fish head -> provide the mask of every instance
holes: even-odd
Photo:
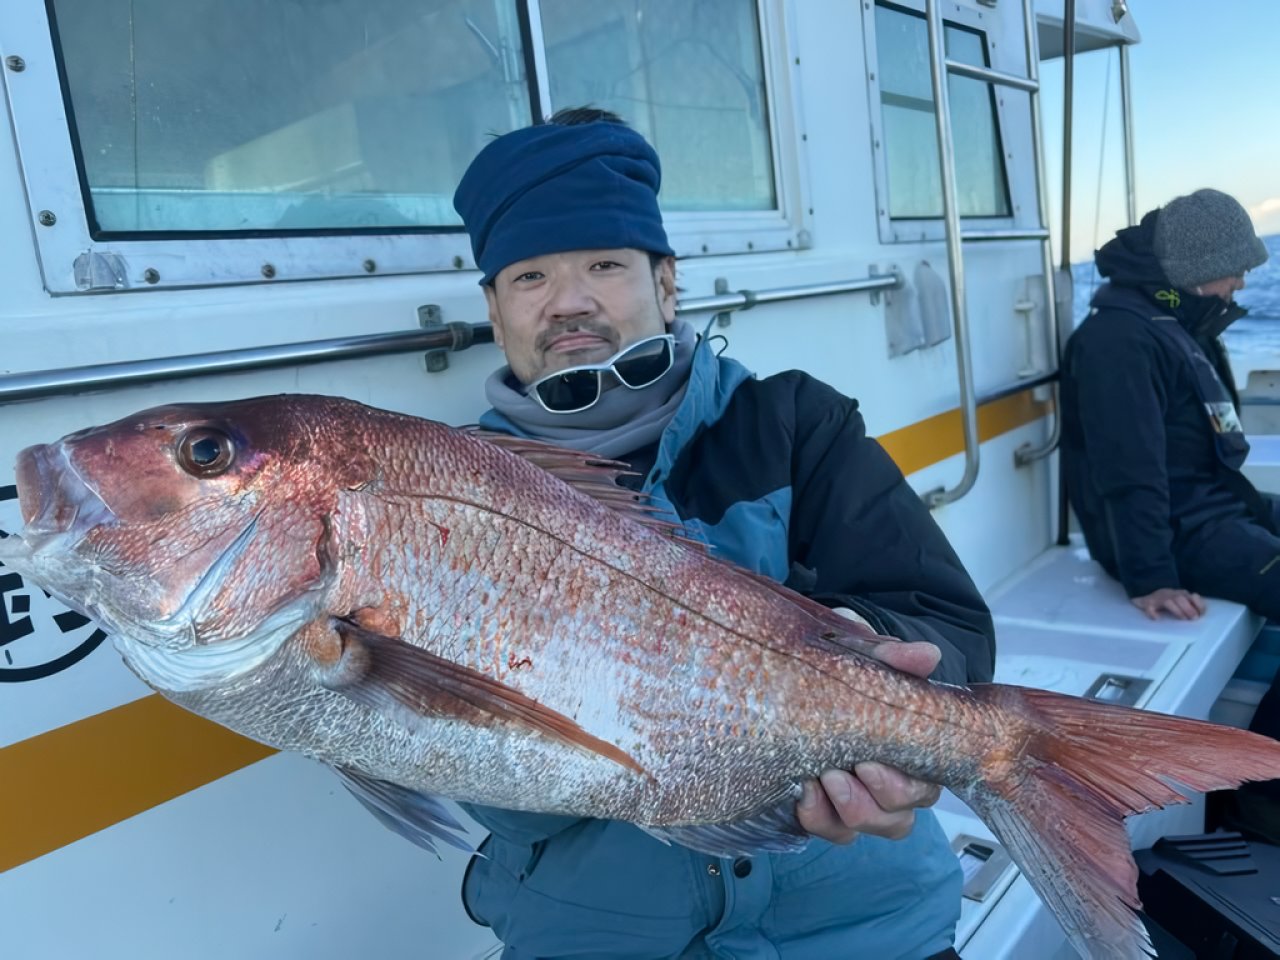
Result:
[[[319,609],[323,592],[335,575],[330,522],[340,488],[365,460],[322,440],[341,436],[323,425],[326,397],[311,405],[262,398],[232,403],[160,407],[21,451],[17,463],[17,486],[24,529],[0,541],[0,562],[133,644],[171,652],[237,644],[305,622]]]

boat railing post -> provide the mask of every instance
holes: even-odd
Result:
[[[925,0],[930,66],[942,192],[943,211],[960,400],[960,409],[964,442],[964,467],[961,479],[954,487],[940,487],[923,493],[924,502],[931,508],[953,502],[966,494],[976,483],[980,464],[980,444],[965,291],[962,242],[955,173],[954,144],[951,123],[944,24],[938,0]]]
[[[1058,290],[1056,285],[1051,239],[1047,236],[1042,243],[1042,267],[1046,288],[1045,304],[1047,337],[1055,371],[1061,369],[1062,331],[1057,299]],[[1043,132],[1039,91],[1030,94],[1033,147],[1036,164],[1036,188],[1041,223],[1047,226],[1049,222],[1049,210],[1046,166],[1043,147]],[[1054,383],[1052,421],[1048,437],[1040,445],[1026,444],[1015,450],[1015,465],[1028,465],[1053,453],[1059,444],[1061,435],[1061,418],[1058,386]],[[1025,52],[1028,75],[1039,83],[1039,48],[1033,0],[1023,0]],[[1065,12],[1064,29],[1071,35],[1064,41],[1073,45],[1074,0],[1066,0],[1068,8]],[[1070,125],[1071,103],[1070,85],[1066,89],[1066,125]],[[1064,145],[1064,163],[1070,160],[1070,141],[1068,132]],[[1069,203],[1070,189],[1069,182],[1064,192],[1064,202]],[[1068,47],[1067,55],[1070,60],[1072,47]]]

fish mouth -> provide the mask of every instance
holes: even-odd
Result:
[[[25,525],[19,536],[33,554],[69,538],[76,542],[92,527],[115,519],[115,514],[79,474],[63,443],[28,447],[20,452],[17,459],[16,480],[20,511]]]

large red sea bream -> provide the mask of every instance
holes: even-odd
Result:
[[[1151,951],[1137,917],[1136,873],[1122,821],[1125,815],[1184,800],[1181,793],[1280,777],[1280,743],[1243,731],[1010,686],[947,687],[894,671],[863,654],[876,639],[851,622],[779,586],[729,566],[692,547],[614,480],[617,468],[541,445],[469,432],[332,398],[285,396],[228,403],[159,408],[21,452],[16,473],[25,530],[0,542],[0,561],[106,626],[128,665],[151,686],[184,707],[277,748],[305,753],[339,769],[367,803],[421,841],[457,837],[433,795],[507,808],[629,820],[670,841],[724,856],[800,848],[806,841],[793,816],[798,783],[827,769],[874,759],[951,789],[989,824],[1085,956],[1130,960]],[[849,550],[876,551],[876,543],[849,543]]]

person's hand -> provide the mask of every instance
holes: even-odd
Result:
[[[938,665],[942,654],[935,645],[925,642],[906,643],[891,637],[881,637],[880,642],[866,649],[866,654],[879,660],[894,669],[921,677],[928,677]],[[834,607],[832,612],[874,630],[868,621],[848,607]]]
[[[1149,619],[1158,620],[1163,612],[1179,620],[1194,620],[1203,615],[1207,608],[1205,601],[1199,594],[1178,588],[1162,588],[1143,596],[1131,598],[1131,602],[1141,610]]]
[[[827,770],[818,779],[805,782],[797,810],[798,823],[809,833],[837,844],[851,843],[860,832],[892,839],[900,839],[908,835],[913,827],[915,809],[933,805],[939,799],[940,787],[908,776],[900,771],[873,761],[855,765],[854,771]],[[888,639],[875,647],[872,655],[892,668],[926,678],[939,663],[941,652],[935,645],[924,642],[909,643]],[[847,616],[854,612],[838,608],[837,612]]]

